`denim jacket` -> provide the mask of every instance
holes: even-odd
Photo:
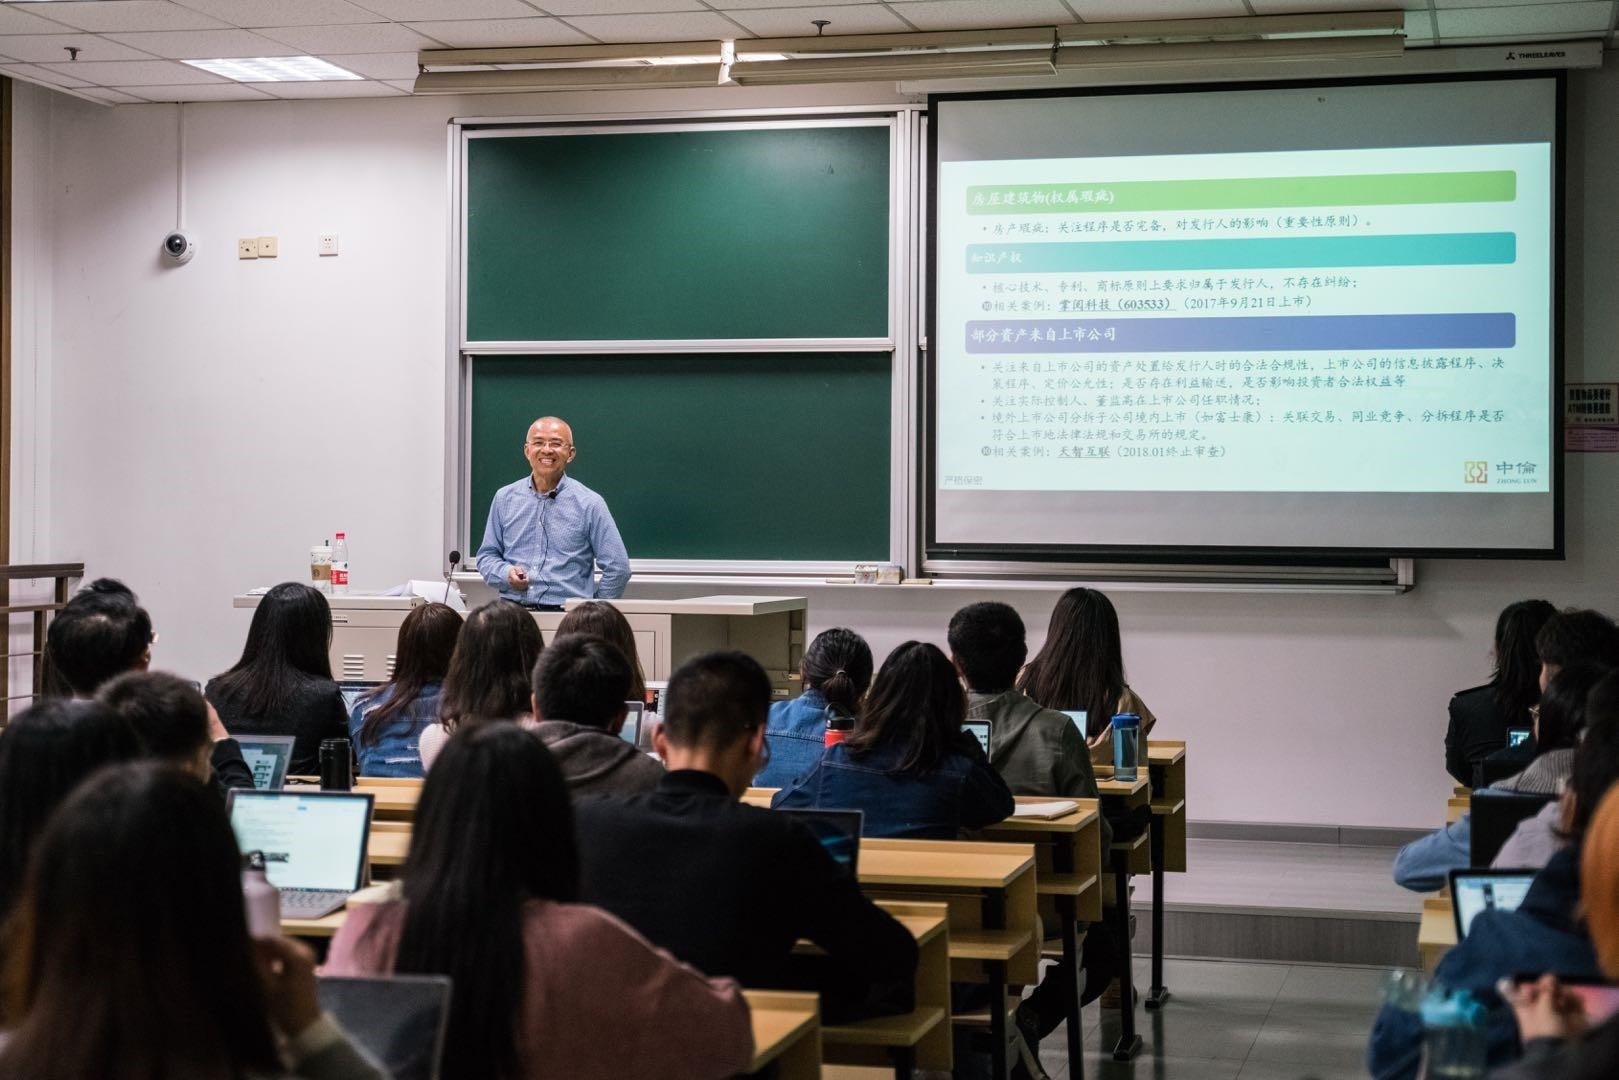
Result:
[[[863,836],[956,840],[964,829],[983,828],[1011,816],[1015,806],[1010,789],[990,765],[973,735],[963,731],[935,770],[926,774],[896,772],[902,753],[897,745],[878,747],[857,758],[841,743],[829,747],[811,769],[777,794],[772,806],[787,808],[856,809],[864,812]]]
[[[357,756],[359,776],[423,778],[424,768],[418,746],[421,731],[438,720],[441,683],[434,682],[426,685],[416,699],[408,705],[402,714],[396,714],[385,726],[374,743],[363,744],[360,735],[365,717],[383,704],[393,691],[387,685],[377,693],[361,698],[352,711],[349,720],[349,735]]]
[[[808,771],[822,757],[827,722],[835,713],[821,693],[813,689],[806,689],[798,698],[773,703],[770,707],[767,723],[767,737],[770,755],[769,763],[755,776],[754,785],[760,787],[781,788],[790,784]]]

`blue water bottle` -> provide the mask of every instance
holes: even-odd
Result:
[[[1138,778],[1140,751],[1139,741],[1141,721],[1138,714],[1123,713],[1114,715],[1112,719],[1112,727],[1114,762],[1114,777],[1119,780],[1134,781]]]

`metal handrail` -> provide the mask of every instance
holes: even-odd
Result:
[[[39,698],[42,684],[44,653],[49,617],[66,605],[70,595],[70,583],[84,577],[84,563],[0,564],[0,618],[6,625],[5,640],[0,648],[0,697],[9,709],[10,701]],[[12,581],[49,580],[53,582],[51,600],[12,605],[11,600]],[[32,649],[26,652],[10,652],[9,619],[18,614],[29,614],[32,619]],[[30,656],[32,660],[32,676],[28,694],[12,694],[10,683],[10,661],[15,656]]]

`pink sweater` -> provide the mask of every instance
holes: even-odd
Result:
[[[639,1075],[681,1080],[715,1080],[745,1072],[752,1058],[753,1045],[749,1007],[734,979],[710,979],[651,944],[615,916],[592,906],[537,900],[526,905],[524,935],[528,983],[521,1009],[517,1046],[526,1077],[614,1080]],[[334,938],[323,973],[335,975],[391,974],[404,912],[402,901],[380,904],[355,904]]]

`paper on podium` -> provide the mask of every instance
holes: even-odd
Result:
[[[1049,801],[1020,803],[1016,805],[1012,817],[1017,818],[1031,818],[1049,820],[1061,817],[1077,809],[1078,804],[1071,800],[1053,800]]]

